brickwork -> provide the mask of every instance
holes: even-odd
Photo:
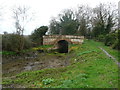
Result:
[[[45,35],[47,36],[43,36],[43,45],[52,45],[57,44],[57,42],[61,40],[65,40],[70,43],[75,44],[82,44],[84,40],[84,36],[80,36],[66,35]]]

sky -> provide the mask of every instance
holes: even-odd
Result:
[[[12,9],[16,6],[21,6],[26,5],[24,6],[30,7],[30,12],[34,13],[29,15],[32,15],[32,20],[27,23],[25,27],[24,35],[30,35],[33,30],[43,25],[47,25],[48,26],[52,17],[57,17],[57,16],[62,10],[70,8],[75,8],[79,5],[83,4],[84,5],[89,5],[90,7],[94,7],[100,3],[106,3],[110,2],[116,4],[114,5],[118,5],[118,3],[120,0],[0,0],[0,8],[3,8],[1,9],[0,10],[0,34],[1,34],[5,31],[9,33],[12,33],[16,31],[14,30],[16,30],[14,25],[14,21],[12,17],[13,16]]]

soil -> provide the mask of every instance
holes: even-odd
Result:
[[[31,58],[32,57],[27,57],[27,60],[25,57],[23,58],[24,57],[20,58],[21,57],[17,58],[13,59],[14,58],[9,58],[8,61],[3,58],[3,61],[5,61],[2,66],[2,68],[3,78],[7,78],[14,77],[16,74],[27,71],[39,70],[47,68],[52,68],[63,67],[69,65],[69,60],[71,56],[72,55],[66,54],[57,54],[43,53],[39,53],[38,52],[37,57]]]

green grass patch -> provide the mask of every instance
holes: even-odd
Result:
[[[3,51],[1,52],[0,53],[0,54],[5,55],[16,55],[16,52],[8,51]]]
[[[45,50],[49,48],[52,48],[54,46],[50,45],[43,45],[36,47],[32,48],[32,50]]]
[[[85,40],[85,42],[81,45],[74,45],[70,46],[72,52],[70,52],[70,54],[74,54],[74,57],[71,57],[70,62],[71,60],[71,64],[69,66],[58,68],[46,69],[35,71],[24,72],[19,74],[13,79],[3,79],[3,84],[19,84],[24,86],[28,88],[118,88],[118,67],[116,63],[110,58],[104,54],[104,52],[100,49],[97,47],[101,47],[103,48],[110,53],[116,57],[117,57],[116,52],[118,51],[114,50],[113,50],[105,46],[101,43],[90,40]],[[58,53],[57,55],[59,55]]]
[[[26,49],[19,52],[21,53],[25,53],[38,50],[47,50],[47,49],[52,47],[52,45],[43,45],[36,47],[28,49]],[[16,52],[8,51],[1,51],[0,54],[5,55],[17,55],[17,53]]]

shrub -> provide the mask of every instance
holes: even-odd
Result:
[[[113,49],[117,49],[120,50],[120,30],[119,30],[115,32],[117,33],[116,34],[117,38],[112,46]]]
[[[8,35],[3,35],[2,38],[2,50],[11,51],[15,51],[16,52],[20,50],[20,41],[19,41],[21,37],[15,34],[6,34]]]
[[[36,46],[43,45],[43,35],[45,35],[46,31],[47,33],[48,27],[46,26],[42,26],[34,30],[30,36],[31,40],[33,44],[33,46]]]
[[[28,49],[32,47],[32,43],[29,37],[26,37],[24,40],[24,48],[22,49]]]
[[[4,34],[6,35],[2,35],[2,50],[5,51],[10,51],[19,52],[24,49],[27,49],[31,47],[30,42],[29,40],[24,37],[17,34]]]
[[[113,45],[112,46],[113,49],[117,49],[120,50],[120,43],[118,39],[117,39]]]
[[[104,42],[105,38],[105,35],[99,35],[97,39],[98,39],[98,41]]]
[[[105,42],[104,42],[106,46],[110,46],[114,44],[114,43],[117,39],[117,37],[115,33],[109,33],[111,34],[107,34],[105,38]]]

